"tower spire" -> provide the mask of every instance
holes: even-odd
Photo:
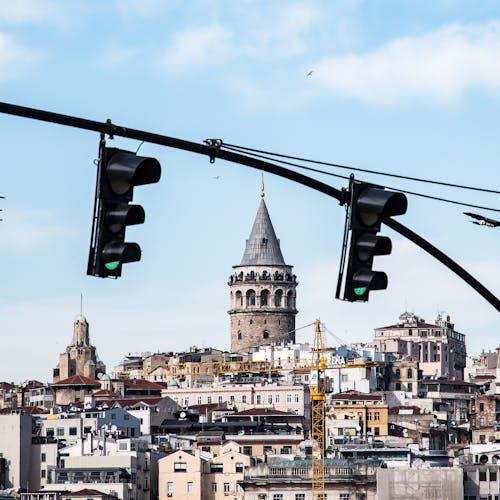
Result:
[[[264,180],[264,176],[262,172],[261,176],[262,174],[261,187],[261,198],[264,198],[265,196],[265,191]]]

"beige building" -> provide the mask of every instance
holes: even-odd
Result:
[[[170,385],[162,391],[162,396],[168,396],[181,406],[186,407],[194,405],[200,405],[217,403],[221,404],[227,402],[229,408],[238,411],[254,408],[270,408],[298,415],[309,417],[310,412],[309,387],[287,383],[273,382],[261,382],[235,383],[229,382],[215,382],[211,384],[201,385],[197,387],[183,388]]]
[[[466,354],[465,335],[456,331],[449,315],[445,318],[440,314],[433,325],[411,313],[405,312],[400,316],[397,324],[384,327],[376,328],[374,332],[374,343],[380,352],[392,352],[397,354],[400,359],[406,360],[417,361],[423,376],[444,377],[450,379],[463,380],[466,361]]]
[[[250,465],[250,457],[239,453],[236,445],[232,443],[222,448],[222,454],[216,457],[209,453],[197,452],[193,454],[183,451],[176,451],[158,461],[159,472],[159,482],[158,486],[159,500],[164,500],[168,498],[183,499],[209,499],[213,500],[232,499],[243,499],[243,493],[238,484],[243,478],[245,468]]]

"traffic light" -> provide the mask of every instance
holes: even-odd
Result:
[[[122,264],[139,261],[141,257],[141,247],[136,243],[125,242],[125,235],[126,227],[131,225],[142,224],[146,217],[142,206],[131,204],[134,186],[155,183],[159,181],[161,174],[161,167],[159,162],[154,158],[141,157],[132,152],[114,148],[105,147],[102,140],[99,157],[93,227],[87,274],[102,277],[121,277]]]
[[[350,245],[344,293],[344,299],[352,302],[357,301],[368,301],[370,290],[381,290],[387,288],[387,276],[384,272],[372,270],[373,258],[378,255],[387,255],[391,253],[392,245],[390,238],[376,234],[380,231],[382,220],[387,217],[405,214],[407,209],[407,198],[403,193],[387,191],[382,187],[364,183],[351,182],[351,197],[349,221],[349,228],[351,232]]]

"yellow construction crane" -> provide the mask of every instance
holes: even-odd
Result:
[[[313,368],[311,372],[310,387],[311,409],[311,429],[312,451],[312,496],[313,500],[325,500],[325,415],[326,393],[326,382],[324,372],[327,367],[326,348],[324,334],[321,329],[320,321],[316,319],[315,326],[314,340],[312,352],[312,364]]]

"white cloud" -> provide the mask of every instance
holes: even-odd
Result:
[[[203,68],[208,67],[212,64],[218,66],[235,57],[235,52],[232,46],[232,32],[222,26],[214,24],[210,26],[196,27],[187,28],[174,35],[173,44],[165,50],[161,62],[162,67],[172,72],[185,72],[194,68]]]
[[[405,99],[417,97],[430,98],[439,102],[449,102],[457,99],[470,89],[479,89],[496,92],[500,91],[500,66],[497,61],[500,50],[500,22],[494,21],[482,26],[450,25],[422,35],[395,39],[368,53],[337,56],[322,60],[314,64],[315,72],[315,82],[322,84],[331,94],[381,104],[392,104]]]
[[[8,35],[0,33],[0,82],[10,80],[17,77],[21,73],[25,71],[26,67],[36,61],[38,57],[37,54],[29,50],[18,42],[16,39]]]

